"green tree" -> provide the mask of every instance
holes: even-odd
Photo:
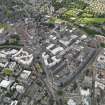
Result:
[[[10,75],[11,76],[13,73],[13,71],[11,69],[7,68],[5,68],[4,71],[5,76],[8,76],[8,80]]]
[[[64,93],[63,90],[62,91],[61,89],[57,91],[57,95],[59,96],[63,96]]]

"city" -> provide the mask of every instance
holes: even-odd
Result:
[[[0,0],[0,105],[105,105],[105,0]]]

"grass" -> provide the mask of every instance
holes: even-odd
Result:
[[[4,24],[0,23],[0,29],[4,28],[5,27],[6,27]]]
[[[93,17],[93,14],[89,13],[83,13],[81,16],[85,18],[86,17],[90,18]]]
[[[48,23],[52,23],[52,24],[66,22],[64,20],[56,18],[57,17],[52,17],[54,18],[49,19]]]
[[[105,23],[105,18],[80,18],[79,20],[81,24],[96,24]]]
[[[90,11],[88,10],[90,9],[86,8],[83,10],[75,8],[71,8],[63,14],[62,17],[64,17],[65,20],[71,21],[71,18],[76,18],[75,23],[76,21],[79,25],[79,23],[82,24],[92,24],[90,25],[95,24],[105,23],[105,18],[97,18],[97,16]]]
[[[94,30],[89,29],[89,28],[84,27],[80,29],[84,30],[89,36],[93,37],[98,34],[101,34],[99,33]]]
[[[36,65],[35,65],[39,73],[42,73],[43,71],[41,65],[37,63]]]
[[[76,17],[78,12],[78,10],[76,9],[71,9],[67,11],[64,13],[64,16],[71,17]]]
[[[77,20],[77,17],[74,23],[79,24],[87,24],[91,25],[95,23],[101,23],[105,22],[105,18],[78,18]],[[84,28],[80,28],[83,29],[89,36],[93,37],[97,34],[101,34],[99,33],[94,30],[88,29],[90,28],[82,27]],[[54,17],[50,19],[50,22],[54,23],[52,24],[59,23],[65,22],[61,19],[58,19]]]
[[[101,43],[101,47],[105,48],[105,44]]]
[[[0,23],[0,29],[4,28],[5,29],[11,28],[12,27],[8,24]]]

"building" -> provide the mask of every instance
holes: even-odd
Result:
[[[8,68],[12,70],[13,72],[16,66],[16,62],[10,62],[8,66]]]
[[[1,28],[0,30],[0,34],[2,34],[4,30],[4,28]]]
[[[29,77],[31,73],[31,71],[25,70],[24,69],[20,75],[20,78],[24,80],[27,80]]]
[[[100,53],[96,59],[96,60],[95,64],[97,69],[104,70],[105,68],[105,49],[103,49]]]
[[[101,35],[96,35],[96,40],[100,43],[101,43],[105,44],[105,37]]]
[[[11,49],[7,50],[8,49],[4,50],[1,50],[1,53],[7,55],[13,55],[17,53],[18,51],[19,50],[13,49],[9,50]]]
[[[71,99],[69,99],[67,103],[69,105],[77,105],[75,101]]]
[[[90,95],[91,97],[90,89],[88,88],[82,89],[84,88],[80,88],[80,95],[81,93],[83,105],[91,105],[91,98]]]
[[[0,87],[4,89],[9,90],[11,85],[13,82],[14,81],[8,80],[10,81],[6,80],[2,80],[0,84]]]
[[[1,59],[0,62],[0,67],[3,68],[7,67],[9,63],[7,60],[7,59],[4,58],[0,58]],[[3,56],[2,55],[2,57],[3,57]]]
[[[56,65],[57,64],[61,61],[61,59],[57,59],[56,56],[54,56],[50,58],[50,57],[47,53],[46,55],[46,52],[43,52],[42,55],[43,61],[44,59],[45,66],[49,67],[47,68],[51,68],[51,67]],[[50,62],[49,60],[50,59]]]
[[[12,58],[20,64],[24,65],[25,66],[30,66],[33,60],[33,55],[28,53],[28,52],[23,50],[23,48],[21,48],[16,54],[12,55]]]
[[[10,105],[17,105],[18,103],[18,101],[17,100],[13,100]]]

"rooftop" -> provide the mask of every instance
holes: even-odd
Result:
[[[2,80],[0,84],[0,87],[6,88],[11,85],[12,81]]]

